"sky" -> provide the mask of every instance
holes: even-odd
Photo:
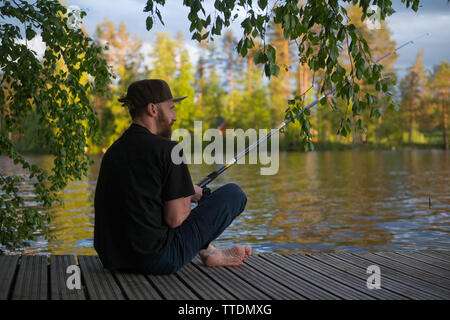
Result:
[[[407,9],[400,0],[393,0],[396,12],[386,20],[392,33],[392,38],[397,41],[398,46],[413,39],[415,43],[399,50],[399,56],[396,64],[400,77],[405,73],[405,69],[413,63],[418,52],[423,49],[425,67],[429,69],[438,64],[443,60],[450,61],[450,5],[447,0],[422,0],[418,12],[414,12],[411,8]],[[96,26],[107,18],[118,25],[123,21],[126,25],[127,29],[132,35],[136,35],[144,41],[144,50],[149,50],[157,32],[164,31],[169,32],[174,38],[180,30],[184,34],[185,44],[190,52],[192,62],[196,64],[199,51],[196,40],[190,40],[191,36],[189,31],[188,8],[182,5],[182,0],[166,0],[166,5],[161,10],[164,26],[156,19],[152,31],[147,31],[145,25],[147,14],[143,12],[147,0],[123,0],[119,1],[103,0],[68,0],[68,6],[76,6],[86,11],[88,15],[83,18],[84,26],[92,36],[95,31]],[[231,26],[237,38],[241,36],[240,22],[236,22]],[[204,0],[204,7],[208,13],[208,8],[213,8],[214,0]]]

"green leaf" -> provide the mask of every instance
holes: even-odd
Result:
[[[268,45],[268,47],[266,51],[266,53],[268,60],[271,64],[275,64],[276,60],[276,52],[275,48],[270,45]]]
[[[245,57],[247,55],[248,51],[246,44],[245,46],[245,41],[244,41],[242,46],[240,50],[240,53],[242,57]]]
[[[156,13],[158,17],[158,18],[162,25],[164,25],[164,23],[161,16],[159,9],[156,9]]]
[[[337,34],[337,38],[339,41],[343,41],[345,38],[345,33],[346,35],[345,29],[346,28],[343,27],[339,28],[339,30]]]
[[[267,62],[268,60],[267,56],[266,55],[262,50],[259,50],[255,52],[254,58],[255,64],[262,64]]]
[[[35,37],[36,33],[31,27],[27,27],[26,30],[26,38],[27,40],[31,40]]]
[[[241,24],[241,25],[244,30],[244,34],[247,35],[251,32],[252,28],[252,24],[249,18],[245,18],[247,19],[244,19],[242,23]]]
[[[151,17],[147,17],[146,22],[146,28],[149,32],[152,28],[153,24],[153,18]]]
[[[267,0],[258,0],[258,6],[259,6],[261,10],[265,10],[267,6]]]

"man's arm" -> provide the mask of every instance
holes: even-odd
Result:
[[[194,185],[195,194],[191,196],[167,201],[165,202],[164,211],[164,218],[166,222],[170,228],[175,228],[181,225],[189,215],[191,210],[191,202],[197,202],[201,198],[202,194],[202,189],[196,185]]]
[[[191,200],[191,196],[187,197],[170,200],[165,202],[164,211],[164,217],[166,222],[170,228],[175,228],[181,225],[188,216],[191,210],[190,206]]]

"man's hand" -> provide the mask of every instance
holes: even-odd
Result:
[[[201,198],[203,194],[203,189],[197,185],[194,185],[195,194],[191,196],[191,202],[197,203]]]

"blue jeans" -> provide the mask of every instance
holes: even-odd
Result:
[[[201,202],[197,207],[193,209],[188,217],[180,226],[175,229],[174,238],[163,255],[158,259],[152,262],[147,269],[148,273],[153,274],[172,274],[191,261],[198,253],[201,249],[206,249],[211,242],[221,235],[237,216],[241,214],[245,208],[247,200],[245,193],[235,183],[229,183],[212,192],[210,196]]]

